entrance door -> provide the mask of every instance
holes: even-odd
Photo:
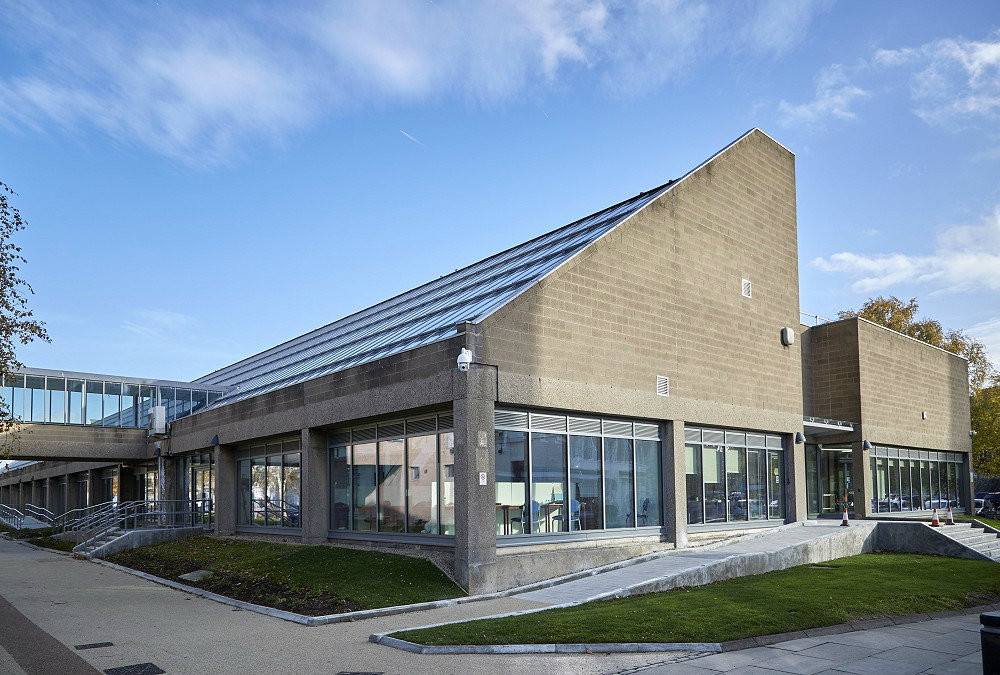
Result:
[[[213,491],[211,471],[209,466],[199,466],[192,469],[192,496],[195,515],[195,523],[202,524],[211,524],[213,512]]]
[[[807,504],[809,518],[838,517],[842,514],[846,504],[848,511],[853,513],[854,507],[852,480],[853,457],[850,448],[836,447],[830,448],[811,444],[806,446]]]

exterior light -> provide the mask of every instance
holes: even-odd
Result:
[[[870,451],[873,447],[871,443],[867,440],[868,439],[864,440],[862,445],[864,450],[868,450]]]
[[[977,434],[977,431],[975,430],[970,430],[969,434],[971,439],[973,436],[974,438]]]
[[[463,347],[457,359],[458,369],[462,372],[468,372],[473,360],[473,355],[471,351]]]
[[[788,347],[793,346],[795,338],[795,333],[793,329],[789,327],[782,327],[780,331],[780,337],[782,345]]]
[[[796,444],[800,444],[805,442],[805,438],[804,434],[800,431],[801,432],[796,432],[795,438],[795,442]]]

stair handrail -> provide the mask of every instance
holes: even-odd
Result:
[[[19,530],[23,528],[24,514],[16,508],[6,505],[0,504],[0,521],[2,521],[15,529]]]
[[[118,502],[114,501],[110,501],[84,508],[84,515],[66,522],[64,526],[66,530],[74,532],[89,529],[94,523],[99,521],[106,515],[114,511],[118,506]]]
[[[102,503],[72,509],[63,513],[56,517],[56,521],[62,528],[69,529],[78,519],[85,518],[94,513],[111,507],[114,503],[114,500]]]
[[[88,538],[74,547],[73,552],[80,553],[103,538],[107,534],[117,528],[127,532],[131,530],[152,528],[163,529],[190,526],[196,526],[195,516],[203,516],[206,512],[201,505],[206,504],[211,509],[212,499],[178,499],[176,500],[144,500],[119,503],[93,520]],[[174,508],[173,505],[182,505],[183,509]]]
[[[35,505],[28,503],[30,504],[25,505],[25,514],[33,517],[40,521],[45,522],[52,526],[56,516],[47,508]]]

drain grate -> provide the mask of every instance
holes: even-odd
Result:
[[[114,668],[104,670],[105,675],[162,675],[166,672],[152,663],[142,663],[133,665]]]
[[[86,650],[91,649],[108,647],[113,646],[113,642],[100,642],[98,643],[94,643],[78,645],[74,646],[74,649],[79,650]]]

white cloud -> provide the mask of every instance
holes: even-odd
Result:
[[[977,324],[973,326],[966,331],[968,335],[982,342],[990,356],[991,360],[996,364],[1000,358],[1000,318],[994,318]]]
[[[842,274],[853,279],[852,289],[860,293],[869,293],[893,289],[901,285],[923,285],[932,292],[945,293],[980,291],[1000,291],[1000,204],[992,213],[977,225],[953,225],[943,229],[937,237],[933,253],[926,255],[914,255],[897,252],[882,254],[861,254],[850,252],[840,252],[827,257],[818,257],[812,261],[812,265],[825,272]]]
[[[779,102],[779,111],[782,116],[782,123],[788,126],[804,126],[808,128],[822,127],[829,119],[852,120],[858,115],[850,108],[856,101],[869,97],[870,93],[850,82],[844,67],[840,64],[834,64],[822,70],[816,78],[816,86],[814,98],[809,102],[798,104],[792,104],[784,100]]]
[[[73,134],[95,129],[122,143],[137,144],[185,162],[206,165],[225,162],[255,141],[275,142],[338,111],[446,97],[491,105],[559,85],[563,78],[582,76],[603,84],[608,94],[636,96],[670,79],[689,76],[693,66],[708,59],[751,53],[783,54],[801,42],[813,18],[830,5],[827,1],[787,3],[781,0],[762,0],[758,3],[715,5],[699,0],[522,0],[503,3],[374,1],[282,5],[247,1],[215,14],[211,4],[177,5],[173,3],[114,4],[0,0],[0,25],[8,49],[19,56],[0,65],[0,124],[42,132]]]
[[[1000,30],[983,41],[956,39],[937,40],[915,48],[885,49],[877,51],[874,57],[874,64],[886,67],[906,67],[913,70],[910,86],[916,114],[929,123],[942,124],[956,124],[968,119],[995,119],[1000,116]]]

